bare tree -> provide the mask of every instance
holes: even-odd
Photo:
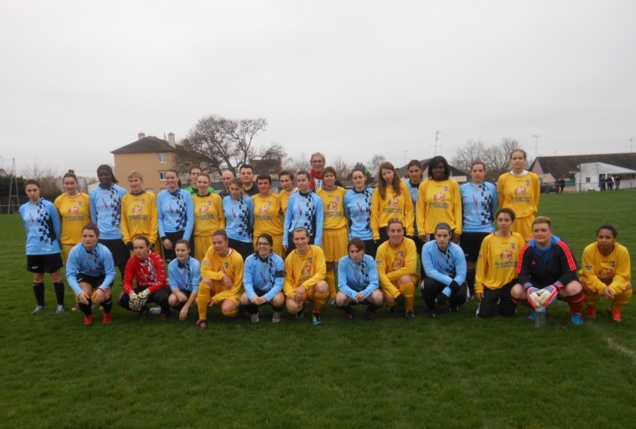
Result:
[[[61,178],[57,176],[54,169],[47,165],[40,165],[36,159],[32,164],[28,165],[21,170],[21,175],[27,179],[36,179],[40,183],[41,195],[49,198],[58,196],[62,191],[60,186]]]
[[[265,159],[274,159],[279,158],[283,152],[282,147],[277,144],[272,144],[268,149],[259,149],[254,146],[254,138],[261,132],[267,129],[267,120],[263,118],[234,120],[216,116],[208,116],[199,120],[177,147],[176,154],[176,164],[179,169],[186,170],[193,166],[199,166],[207,171],[215,171],[221,175],[223,167],[235,171],[240,164],[249,163],[256,158]],[[275,157],[273,158],[263,158],[263,155]]]
[[[375,154],[367,164],[367,168],[369,172],[373,175],[379,174],[378,173],[379,166],[383,163],[387,161],[386,160],[385,156],[380,154]]]
[[[283,161],[283,169],[289,170],[295,174],[297,172],[303,170],[309,171],[310,169],[309,156],[303,151],[299,156],[293,157],[295,156],[286,156]]]
[[[342,180],[346,180],[348,179],[352,169],[351,165],[344,160],[339,154],[330,164],[336,171],[336,175],[338,179]]]
[[[462,171],[467,172],[469,171],[471,166],[474,161],[480,160],[485,162],[486,147],[480,140],[476,141],[473,139],[467,139],[465,144],[457,149],[455,156],[451,161],[452,165]]]
[[[509,161],[512,151],[519,148],[519,144],[517,140],[509,138],[503,138],[499,146],[491,146],[486,149],[484,156],[484,160],[491,175],[499,175],[509,170]]]

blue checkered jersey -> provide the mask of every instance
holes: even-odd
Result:
[[[224,197],[222,203],[226,223],[225,230],[229,238],[235,240],[248,243],[252,243],[252,239],[254,220],[254,201],[249,195],[243,194],[238,199],[234,199],[231,195]]]
[[[104,245],[97,243],[94,249],[90,252],[84,247],[83,243],[79,243],[72,248],[67,259],[66,274],[67,280],[76,295],[79,295],[82,291],[76,277],[79,273],[93,277],[98,277],[104,275],[105,277],[101,288],[105,290],[113,284],[116,275],[114,263],[112,255],[109,249]]]
[[[495,185],[489,182],[484,182],[478,185],[469,182],[460,186],[460,190],[463,207],[463,221],[462,232],[479,232],[490,233],[495,231],[494,222],[494,217],[497,210],[498,200],[497,191]]]
[[[454,280],[460,285],[465,282],[467,269],[465,255],[461,247],[451,241],[445,251],[440,250],[435,239],[424,244],[421,256],[423,266],[425,270],[426,276],[438,281],[448,286]]]
[[[60,242],[61,224],[58,212],[53,203],[41,198],[36,204],[29,201],[21,206],[19,210],[22,219],[26,230],[26,255],[46,255],[60,253]]]
[[[339,291],[351,298],[355,298],[358,294],[362,292],[365,298],[369,297],[373,291],[379,287],[379,280],[376,262],[373,257],[365,254],[359,264],[354,262],[349,255],[342,257],[338,263],[338,285]]]
[[[188,290],[195,294],[198,293],[199,284],[201,280],[200,262],[196,259],[189,256],[183,264],[177,259],[173,259],[168,266],[168,284],[173,291],[177,288],[182,291]]]
[[[283,245],[288,246],[288,234],[297,228],[302,227],[308,230],[310,235],[314,240],[315,245],[320,246],[322,241],[324,214],[322,199],[313,191],[305,194],[299,191],[290,197],[287,208],[285,219],[283,239]]]
[[[96,224],[100,232],[100,238],[108,240],[115,239],[122,239],[122,235],[120,226],[121,214],[121,204],[123,196],[128,192],[118,184],[112,184],[110,188],[106,189],[99,186],[92,191],[89,196],[91,218],[92,222]]]
[[[189,240],[192,234],[194,223],[194,205],[191,195],[186,191],[180,188],[177,192],[172,193],[166,189],[160,192],[157,197],[159,233],[160,237],[165,237],[166,233],[171,233],[183,231],[184,233],[183,239]]]
[[[269,303],[278,293],[282,291],[284,280],[285,270],[283,258],[272,252],[267,259],[263,259],[256,253],[253,254],[246,258],[244,268],[243,285],[248,298],[250,301],[257,296],[255,289],[266,292],[264,296]]]
[[[373,233],[370,224],[370,218],[371,204],[373,189],[365,187],[363,191],[359,192],[354,189],[348,191],[345,195],[344,201],[345,211],[345,215],[349,223],[349,238],[359,238],[362,240],[373,240]]]

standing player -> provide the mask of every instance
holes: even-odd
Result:
[[[443,305],[449,302],[449,308],[451,312],[457,312],[462,304],[466,302],[468,295],[468,288],[465,282],[466,272],[466,263],[464,254],[459,245],[451,241],[452,237],[452,227],[446,223],[441,223],[436,226],[434,235],[435,239],[428,242],[422,248],[422,262],[425,272],[425,276],[421,287],[423,299],[428,309],[427,316],[430,320],[437,316],[436,303]]]
[[[294,194],[290,197],[284,221],[283,246],[288,255],[294,249],[295,245],[292,235],[294,230],[298,228],[304,228],[309,234],[309,244],[314,244],[321,247],[322,241],[324,214],[322,201],[310,187],[310,182],[309,173],[305,171],[298,171],[297,176],[298,192]]]
[[[477,265],[475,285],[475,295],[480,302],[476,315],[481,318],[490,318],[495,316],[497,304],[499,303],[499,313],[507,318],[516,315],[516,305],[512,298],[511,292],[512,288],[517,282],[516,268],[521,250],[526,243],[518,233],[512,232],[511,227],[515,218],[514,212],[508,208],[499,210],[495,215],[499,230],[486,236],[481,243]]]
[[[97,170],[97,174],[100,185],[89,194],[91,221],[97,225],[100,232],[99,242],[107,247],[111,252],[115,263],[123,278],[130,252],[123,240],[121,229],[121,214],[122,198],[128,192],[118,184],[111,167],[107,165],[100,165]]]
[[[611,302],[610,315],[615,322],[621,322],[621,310],[630,301],[633,291],[631,280],[631,265],[629,251],[616,241],[618,233],[614,225],[602,225],[597,230],[597,241],[589,245],[584,249],[582,267],[579,273],[582,286],[586,295],[586,303],[587,307],[586,316],[591,319],[596,318],[596,303],[603,296]]]
[[[364,171],[359,168],[354,168],[351,174],[351,179],[354,188],[346,192],[344,201],[345,211],[345,215],[348,220],[349,226],[349,239],[358,238],[363,241],[365,248],[365,254],[375,258],[376,252],[376,247],[370,223],[371,209],[371,205],[373,190],[366,186],[366,176]]]
[[[194,225],[194,208],[191,195],[180,187],[180,182],[177,171],[173,169],[168,169],[165,175],[165,179],[167,188],[159,193],[157,197],[159,234],[163,247],[164,258],[167,264],[175,258],[174,245],[179,239],[190,240]]]
[[[316,192],[322,201],[324,210],[324,218],[322,247],[326,262],[326,280],[329,286],[330,294],[330,299],[335,302],[336,293],[335,280],[335,266],[340,259],[347,254],[347,231],[346,226],[347,222],[344,211],[344,198],[346,193],[345,189],[336,185],[336,170],[332,167],[328,167],[323,170],[323,187]]]
[[[279,194],[281,202],[281,207],[283,215],[286,213],[288,202],[291,196],[297,192],[298,192],[298,188],[294,186],[294,176],[292,172],[287,170],[284,170],[279,173],[279,180],[282,188]]]
[[[348,248],[349,254],[341,258],[338,264],[338,278],[339,290],[336,296],[336,304],[339,309],[343,310],[345,319],[349,320],[353,318],[353,312],[352,305],[365,304],[368,306],[368,316],[371,321],[377,319],[377,310],[382,306],[383,300],[382,293],[379,287],[379,280],[377,268],[374,259],[370,256],[365,254],[365,249],[364,242],[358,238],[353,238],[349,243]]]
[[[296,315],[297,319],[302,317],[306,300],[313,301],[314,305],[312,312],[312,324],[316,326],[321,324],[321,309],[326,303],[329,296],[329,286],[325,280],[326,266],[322,249],[315,245],[310,245],[310,239],[309,232],[303,228],[296,228],[291,235],[295,245],[295,249],[291,251],[285,260],[285,269],[284,292],[286,296],[286,309],[291,314]]]
[[[516,213],[516,219],[513,225],[513,231],[521,234],[524,240],[528,241],[532,239],[533,235],[533,222],[537,213],[540,195],[540,183],[538,177],[535,173],[525,170],[525,165],[527,161],[527,156],[525,150],[517,149],[511,153],[510,157],[511,171],[503,174],[499,178],[497,183],[498,199],[499,208],[510,208]]]
[[[229,246],[240,254],[243,260],[253,253],[253,245],[252,238],[254,222],[254,202],[250,196],[245,194],[240,179],[233,179],[230,185],[230,195],[225,197],[222,202],[225,221],[225,229],[229,238]]]
[[[170,290],[166,282],[166,274],[163,261],[160,256],[152,251],[149,240],[143,236],[136,236],[133,241],[134,254],[128,261],[123,282],[124,291],[119,295],[118,302],[122,308],[140,313],[141,321],[147,317],[147,303],[155,303],[162,309],[162,318],[170,317],[170,308],[168,301]],[[136,287],[132,284],[136,281]]]
[[[273,238],[267,234],[260,234],[256,240],[257,251],[245,260],[243,283],[245,291],[240,298],[240,303],[250,315],[252,323],[259,322],[259,307],[265,304],[271,305],[273,309],[272,323],[280,323],[281,313],[285,306],[285,296],[282,291],[285,272],[284,261],[280,256],[272,252]]]
[[[420,239],[424,242],[435,239],[434,235],[437,224],[446,223],[452,227],[452,239],[455,243],[459,243],[462,232],[462,201],[458,183],[450,177],[450,166],[444,157],[437,156],[430,160],[428,168],[428,179],[420,186],[417,207],[417,226]]]
[[[376,264],[385,304],[391,311],[396,305],[405,306],[405,316],[407,320],[414,319],[414,306],[415,284],[419,283],[420,278],[417,272],[417,252],[413,240],[405,237],[405,231],[401,220],[397,218],[390,218],[387,227],[389,239],[378,247],[376,257]]]
[[[128,181],[131,191],[122,197],[121,213],[121,230],[124,242],[131,252],[133,249],[133,238],[137,236],[142,235],[148,239],[153,249],[158,238],[158,218],[156,198],[155,193],[147,192],[143,187],[143,175],[137,170],[132,170],[128,176]]]
[[[420,161],[413,159],[407,165],[407,171],[409,176],[409,180],[407,183],[407,187],[409,191],[414,209],[414,212],[419,198],[419,189],[423,179],[423,170]],[[417,214],[414,213],[414,221],[413,225],[414,233],[411,237],[416,245],[418,255],[420,255],[423,242],[418,238],[419,236],[417,228],[417,219],[416,221]]]
[[[190,184],[185,190],[192,196],[198,195],[198,188],[197,181],[198,177],[202,172],[202,168],[195,166],[190,168]],[[207,193],[215,193],[214,187],[208,186]]]
[[[83,226],[82,235],[82,242],[73,247],[69,255],[66,271],[67,281],[75,294],[80,308],[85,316],[82,324],[89,326],[93,323],[92,304],[101,305],[104,310],[102,322],[109,325],[112,321],[112,285],[116,276],[113,258],[108,248],[98,242],[100,234],[98,227],[92,223]]]
[[[254,248],[258,250],[257,243],[258,237],[262,234],[266,234],[273,239],[273,251],[282,258],[284,255],[282,246],[283,232],[282,210],[280,196],[271,192],[271,176],[268,174],[262,174],[257,177],[258,194],[252,197],[254,204],[253,212],[254,222],[254,230],[253,234],[254,238]]]
[[[207,329],[207,319],[208,307],[212,307],[216,304],[220,304],[223,315],[227,317],[235,317],[239,311],[239,301],[244,290],[243,286],[244,264],[241,255],[229,246],[229,238],[224,230],[214,231],[212,244],[201,263],[201,281],[197,298],[199,317],[196,325],[203,330]]]
[[[406,228],[405,234],[408,236],[413,236],[414,212],[411,197],[406,185],[402,183],[396,173],[393,164],[386,162],[380,165],[377,180],[377,188],[373,191],[370,223],[373,234],[373,239],[379,243],[383,243],[389,238],[387,228],[389,220],[395,218],[399,219]]]
[[[40,197],[40,183],[36,180],[30,179],[25,182],[25,191],[30,201],[22,205],[19,211],[26,230],[26,244],[27,270],[33,274],[33,289],[36,299],[37,305],[32,314],[45,310],[44,283],[44,272],[49,273],[53,282],[57,301],[56,314],[64,313],[64,287],[60,270],[63,264],[60,252],[59,240],[61,229],[61,225],[57,210],[53,204]]]
[[[474,161],[471,167],[471,181],[460,186],[463,210],[463,224],[460,245],[466,256],[467,264],[467,283],[472,296],[474,291],[475,277],[475,267],[481,244],[484,238],[494,231],[494,220],[498,205],[497,188],[491,183],[485,181],[486,168],[484,163],[480,161]]]
[[[189,309],[197,300],[198,289],[201,279],[200,262],[190,256],[190,247],[188,241],[181,239],[176,242],[175,247],[176,258],[168,266],[168,282],[171,292],[168,298],[168,302],[171,308],[179,312],[179,320],[184,321],[187,317]]]
[[[205,173],[200,173],[197,177],[196,185],[198,193],[192,197],[194,210],[194,227],[193,232],[194,240],[194,256],[198,261],[202,261],[208,249],[212,244],[212,235],[214,231],[221,229],[225,226],[225,217],[223,211],[223,206],[221,197],[214,193],[209,192],[210,184],[210,177]]]
[[[248,164],[242,164],[239,169],[240,179],[242,186],[243,192],[250,197],[258,193],[258,189],[254,182],[254,174],[252,166]]]
[[[558,299],[566,301],[570,308],[571,320],[574,325],[579,326],[583,324],[581,313],[585,297],[582,286],[578,281],[576,260],[573,253],[568,245],[558,237],[553,235],[551,222],[549,218],[540,216],[533,221],[532,227],[533,239],[523,247],[517,269],[519,283],[512,288],[511,294],[517,303],[533,309],[529,317],[533,321],[536,316],[535,310],[540,304],[547,308]]]
[[[64,193],[59,196],[55,199],[54,204],[58,211],[61,222],[61,241],[64,261],[66,262],[71,249],[77,244],[82,241],[82,230],[83,226],[90,222],[90,203],[88,195],[79,191],[77,176],[71,171],[64,174],[63,179]]]
[[[229,186],[231,181],[235,178],[234,173],[233,171],[229,170],[224,170],[221,176],[222,181],[224,185],[224,189],[218,193],[221,198],[225,198],[224,197],[229,195]]]

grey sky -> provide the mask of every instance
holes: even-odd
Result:
[[[455,149],[471,137],[492,145],[505,137],[517,138],[534,158],[534,134],[539,135],[538,155],[629,152],[629,138],[636,138],[636,54],[633,47],[636,36],[636,2],[630,1],[324,1],[24,1],[4,0],[0,6],[0,125],[3,165],[7,170],[15,156],[18,171],[36,161],[61,173],[72,167],[81,175],[94,175],[98,164],[114,162],[110,151],[136,140],[139,131],[160,137],[172,130],[180,140],[200,118],[212,114],[233,118],[266,117],[270,124],[258,143],[280,142],[291,156],[322,150],[329,160],[340,154],[345,160],[367,162],[373,154],[383,154],[398,167],[407,159],[432,157],[436,129],[442,131],[437,152],[452,159]]]

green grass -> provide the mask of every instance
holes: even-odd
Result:
[[[324,311],[322,327],[312,327],[308,319],[296,323],[287,314],[279,325],[269,323],[270,310],[266,310],[256,326],[245,319],[227,320],[213,310],[207,333],[194,328],[194,313],[188,323],[152,319],[140,324],[132,313],[114,308],[114,324],[105,326],[99,320],[89,329],[81,325],[82,315],[68,311],[59,317],[53,313],[54,294],[48,277],[46,295],[50,311],[31,316],[34,305],[30,276],[25,269],[23,229],[17,216],[0,216],[3,244],[0,250],[0,385],[0,426],[5,427],[106,428],[173,427],[286,427],[431,427],[458,428],[631,427],[636,419],[633,384],[636,377],[636,311],[632,303],[625,309],[622,324],[613,324],[605,314],[577,329],[569,321],[567,306],[560,302],[550,312],[546,329],[536,330],[526,318],[527,310],[521,308],[514,319],[477,320],[474,316],[476,302],[467,303],[459,314],[443,315],[434,321],[425,320],[421,297],[416,302],[417,319],[410,323],[384,311],[374,324],[361,317],[346,323],[332,306]],[[636,192],[542,195],[540,213],[553,218],[555,234],[569,241],[579,259],[584,246],[594,240],[596,227],[605,222],[615,223],[620,233],[619,240],[633,252],[636,248],[636,226],[632,219],[636,203]],[[67,287],[67,308],[73,304]],[[601,311],[609,307],[601,300]]]

